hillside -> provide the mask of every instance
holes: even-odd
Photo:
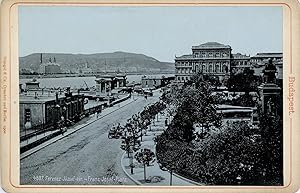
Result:
[[[174,63],[161,62],[151,57],[141,54],[130,53],[122,52],[116,52],[112,53],[108,53],[86,54],[74,54],[52,53],[43,53],[43,62],[46,63],[49,61],[49,58],[56,58],[56,62],[61,65],[62,72],[78,72],[78,70],[84,68],[86,64],[90,68],[94,71],[116,71],[118,70],[122,72],[173,72],[175,68]],[[33,71],[37,72],[39,68],[40,64],[40,53],[36,53],[19,58],[20,66],[20,70],[24,69]]]

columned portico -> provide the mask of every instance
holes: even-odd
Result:
[[[103,95],[106,96],[106,95],[110,90],[111,86],[111,82],[113,82],[109,79],[107,79],[101,78],[103,79],[98,79],[94,80],[96,81],[96,95],[99,96]]]
[[[115,90],[113,89],[118,89],[126,86],[126,75],[124,74],[105,74],[97,77],[96,82],[96,95],[99,96],[107,96],[111,94],[111,91]]]

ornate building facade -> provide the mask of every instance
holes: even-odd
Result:
[[[250,60],[251,64],[257,65],[260,66],[265,66],[268,62],[269,59],[273,59],[272,60],[275,65],[282,65],[283,59],[283,53],[257,53],[256,55],[251,57]]]
[[[199,72],[206,74],[213,75],[219,77],[219,80],[222,81],[230,75],[231,69],[231,48],[229,45],[225,45],[215,42],[209,42],[196,46],[192,46],[192,54],[188,55],[184,55],[179,57],[175,57],[175,80],[178,82],[185,82],[190,80],[191,76]]]
[[[240,54],[242,53],[238,53],[236,54],[232,54],[231,65],[231,73],[233,74],[243,72],[244,69],[247,68],[251,68],[250,57],[250,55]]]
[[[219,78],[220,82],[224,83],[232,74],[241,73],[246,68],[250,68],[255,70],[255,74],[261,74],[262,68],[267,64],[269,59],[272,59],[273,63],[279,68],[279,80],[282,73],[280,69],[282,69],[283,55],[282,53],[258,53],[254,56],[247,55],[239,53],[233,54],[230,52],[232,51],[231,46],[218,43],[219,42],[209,42],[196,46],[192,46],[192,54],[187,55],[183,55],[179,57],[175,57],[175,82],[183,83],[191,79],[193,75],[201,71],[203,74],[215,76]]]

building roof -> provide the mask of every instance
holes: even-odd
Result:
[[[122,77],[126,78],[126,74],[124,73],[108,73],[104,74],[101,74],[96,76],[96,78],[100,78],[98,79],[103,78],[111,78]]]
[[[217,111],[220,111],[224,113],[227,112],[252,112],[254,108],[252,107],[238,106],[228,105],[220,104],[222,105],[217,105]]]
[[[164,78],[162,77],[153,77],[149,76],[146,76],[142,77],[142,80],[161,80]]]
[[[46,91],[43,95],[40,90],[38,91],[36,96],[34,92],[33,92],[25,94],[20,94],[19,97],[20,104],[33,103],[37,104],[42,103],[43,103],[56,100],[56,96],[55,93],[51,93],[50,96]],[[58,99],[62,99],[66,98],[65,93],[58,95]],[[76,94],[75,94],[72,96],[81,96]]]
[[[193,55],[189,54],[191,55],[183,55],[175,58],[178,59],[192,59],[193,57]]]
[[[172,74],[158,75],[152,74],[154,75],[147,76],[145,75],[140,79],[145,80],[150,80],[154,79],[152,80],[156,79],[154,80],[159,80],[159,79],[161,80],[170,78],[174,78],[176,77]]]
[[[39,93],[41,95],[37,95],[37,97],[34,97],[36,96],[32,94],[30,95],[20,95],[19,98],[21,104],[24,103],[44,103],[50,101],[52,101],[56,99],[56,96],[54,95],[49,95],[51,96],[46,95],[42,95]],[[65,96],[63,95],[59,95],[59,98],[63,98]]]
[[[94,80],[98,83],[103,82],[111,82],[112,80],[112,78],[98,78]]]
[[[208,43],[201,44],[197,46],[192,46],[192,49],[212,49],[227,48],[232,48],[228,45],[221,44],[217,42],[206,42]]]
[[[40,82],[36,81],[38,80],[34,78],[34,79],[25,83],[27,85],[39,85]]]
[[[256,55],[251,57],[252,58],[263,58],[278,57],[283,57],[283,53],[257,53]]]
[[[47,62],[49,63],[44,63],[41,65],[48,66],[60,66],[60,64],[53,62]]]
[[[250,59],[250,55],[243,54],[239,53],[235,54],[232,54],[234,60],[235,59]]]

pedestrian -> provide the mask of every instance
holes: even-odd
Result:
[[[60,131],[62,135],[63,136],[64,136],[64,132],[62,127],[60,127]]]
[[[168,124],[168,118],[166,118],[165,121],[165,125],[167,128]]]

